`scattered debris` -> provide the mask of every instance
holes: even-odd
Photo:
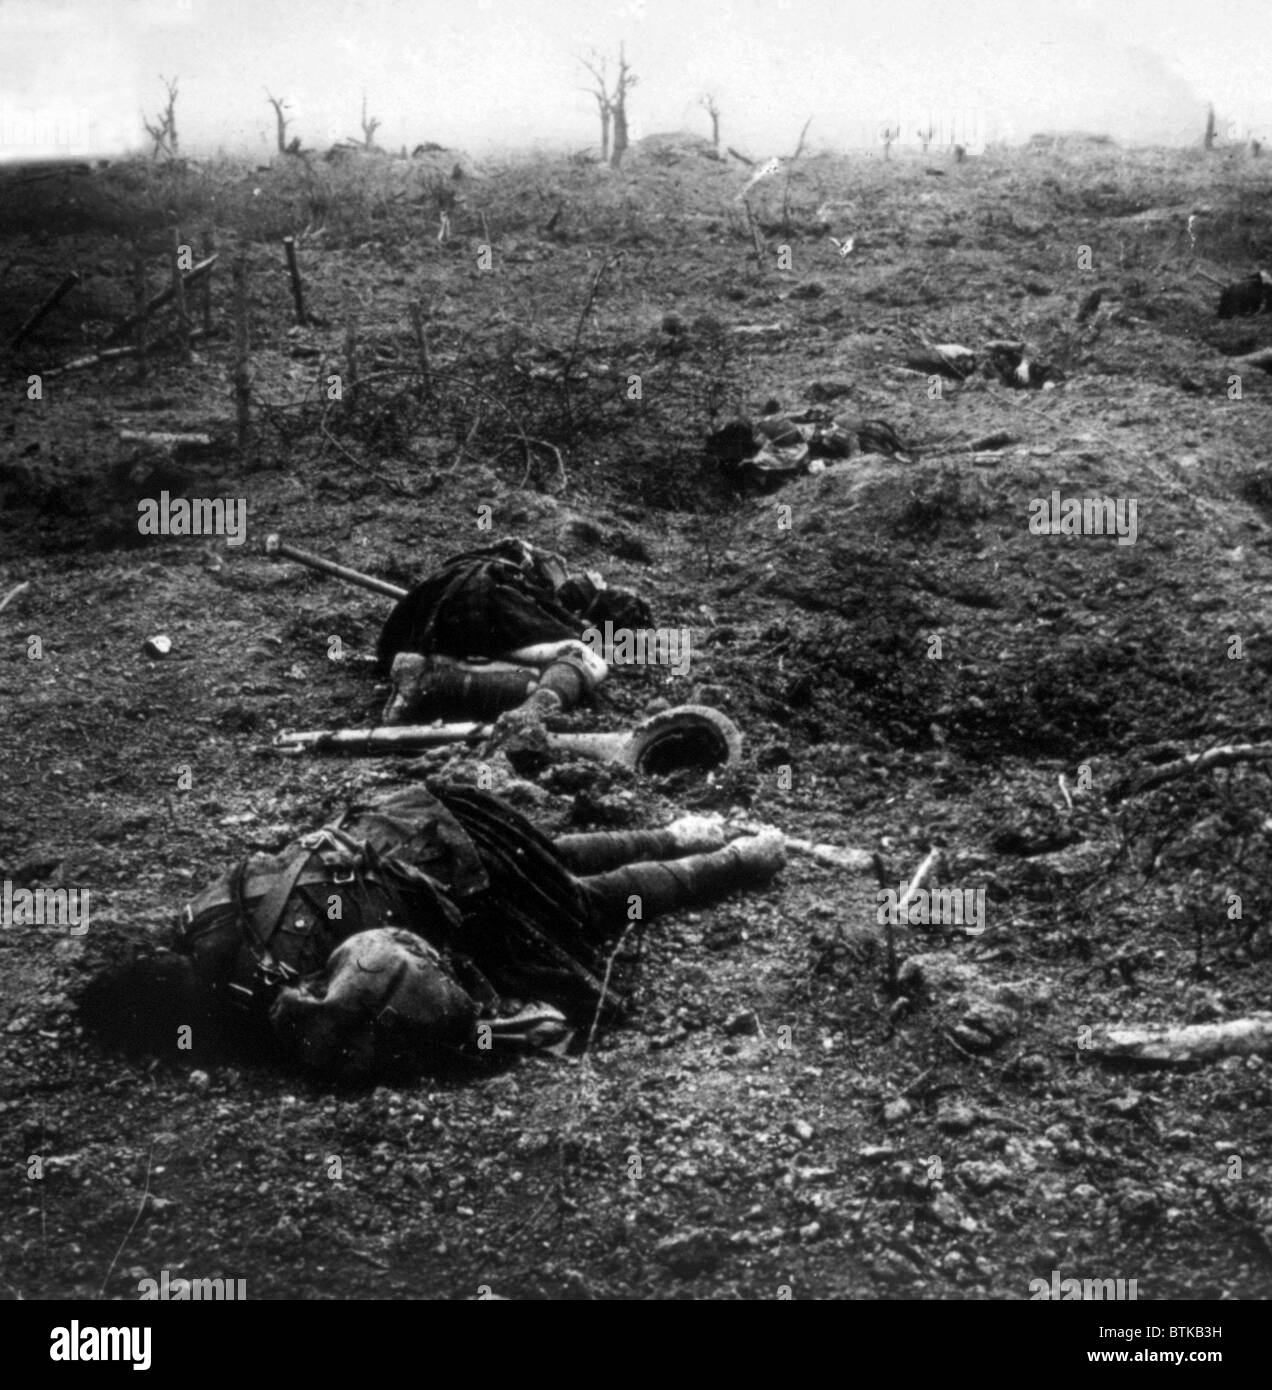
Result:
[[[1138,795],[1168,781],[1192,774],[1200,774],[1217,767],[1249,762],[1256,763],[1272,760],[1272,741],[1252,744],[1225,745],[1182,757],[1120,780],[1111,787],[1108,793],[1109,804],[1115,804],[1132,796]]]
[[[799,414],[770,413],[754,421],[740,417],[729,422],[706,439],[704,451],[722,467],[728,476],[764,491],[771,490],[800,475],[821,471],[827,460],[838,461],[870,454],[884,454],[906,463],[913,461],[910,452],[889,423],[879,419],[862,419],[842,424],[823,409],[814,406]]]
[[[579,756],[596,761],[617,763],[644,775],[663,776],[682,770],[709,770],[736,766],[741,756],[742,734],[722,713],[708,707],[687,705],[661,711],[625,733],[543,733],[547,748],[563,755]],[[452,743],[485,741],[500,732],[500,727],[468,722],[451,724],[415,725],[406,724],[364,729],[285,731],[278,735],[273,746],[280,753],[342,753],[352,755],[412,753]],[[526,721],[535,732],[542,731],[538,717]],[[518,728],[515,720],[507,726],[509,734]]]
[[[1093,1041],[1092,1052],[1103,1061],[1166,1065],[1185,1065],[1203,1063],[1230,1056],[1272,1056],[1272,1014],[1255,1014],[1241,1019],[1185,1026],[1149,1025],[1110,1029]]]
[[[30,581],[24,581],[13,588],[0,602],[0,613],[16,598],[26,591],[30,586]]]

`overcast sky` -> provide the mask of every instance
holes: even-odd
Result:
[[[907,135],[928,119],[973,145],[978,136],[1022,140],[1034,131],[1059,128],[1099,130],[1133,143],[1196,142],[1206,101],[1212,101],[1234,135],[1272,135],[1272,7],[1265,0],[765,0],[0,0],[0,158],[118,153],[144,143],[140,112],[153,116],[163,99],[160,75],[179,78],[178,129],[186,153],[267,153],[274,140],[266,89],[290,102],[297,132],[309,148],[357,134],[362,93],[382,123],[376,139],[388,150],[429,140],[478,153],[536,146],[581,149],[598,140],[598,122],[579,59],[596,50],[614,58],[621,38],[639,82],[630,99],[633,137],[684,128],[710,132],[698,99],[710,91],[722,109],[722,139],[755,155],[790,151],[807,116],[814,148],[872,142],[881,126],[900,121]]]

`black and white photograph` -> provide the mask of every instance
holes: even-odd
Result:
[[[196,1353],[160,1338],[161,1303],[814,1302],[855,1304],[854,1328],[895,1303],[1085,1302],[1062,1364],[1221,1362],[1234,1348],[1216,1308],[1272,1296],[1272,29],[1255,0],[894,0],[3,0],[0,4],[0,1013],[0,1301],[24,1304],[38,1360],[169,1370]],[[195,1311],[182,1324],[218,1344],[227,1324]]]

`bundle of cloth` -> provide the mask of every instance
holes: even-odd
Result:
[[[351,806],[335,820],[276,854],[256,854],[239,863],[185,906],[175,927],[173,944],[218,1008],[239,1010],[269,1030],[291,1055],[329,1075],[356,1079],[392,1066],[435,1063],[444,1057],[514,1047],[564,1050],[595,1026],[623,1019],[631,1001],[616,947],[635,923],[770,879],[784,863],[784,838],[773,829],[728,841],[718,818],[684,817],[662,830],[568,835],[550,839],[500,797],[470,788],[417,785],[374,804]]]
[[[632,591],[609,587],[597,572],[571,575],[563,558],[516,537],[506,537],[494,544],[454,556],[397,602],[382,628],[377,650],[378,669],[392,684],[381,722],[392,724],[442,717],[489,718],[529,703],[543,712],[570,707],[590,695],[608,671],[598,638],[608,621],[615,630],[648,627],[652,621],[648,604]]]

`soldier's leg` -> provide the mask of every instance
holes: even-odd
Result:
[[[737,889],[766,883],[782,866],[785,859],[785,839],[778,831],[770,830],[734,841],[723,849],[662,861],[643,861],[579,878],[584,891],[592,901],[598,922],[615,923],[625,920],[632,896],[640,897],[642,920],[683,907],[702,903]]]
[[[675,859],[686,855],[724,848],[726,841],[723,823],[719,816],[684,816],[663,829],[651,831],[601,832],[562,835],[554,839],[554,846],[568,867],[576,874],[593,874],[636,862]]]

